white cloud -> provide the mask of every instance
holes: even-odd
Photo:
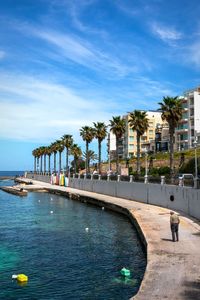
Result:
[[[114,78],[114,76],[120,78],[133,73],[137,71],[139,63],[137,66],[127,64],[119,58],[116,54],[115,56],[112,50],[104,50],[101,46],[101,48],[96,47],[95,43],[79,37],[78,36],[49,29],[38,27],[33,27],[25,23],[18,23],[15,27],[20,32],[25,35],[34,37],[40,40],[40,52],[42,48],[43,54],[45,53],[46,57],[60,61],[62,58],[63,65],[67,60],[71,60],[74,63],[81,65],[91,70],[101,73],[108,78]]]
[[[188,60],[193,63],[198,67],[200,67],[200,41],[195,42],[197,43],[192,44],[189,48],[189,55],[187,55],[187,62]]]
[[[54,46],[57,51],[63,56],[71,60],[76,63],[80,64],[90,69],[94,69],[96,71],[105,72],[114,74],[118,76],[124,76],[133,71],[135,71],[133,67],[131,68],[123,63],[117,58],[108,54],[98,49],[93,45],[85,40],[78,38],[78,37],[60,33],[54,31],[34,30],[33,32],[37,37],[42,39],[47,42],[52,46]]]
[[[165,42],[170,43],[170,42],[174,42],[181,39],[183,36],[184,35],[180,32],[172,28],[163,26],[159,24],[155,23],[151,25],[151,27],[154,34],[158,37]]]
[[[4,75],[0,74],[0,109],[1,113],[0,126],[2,129],[0,133],[1,138],[17,139],[21,140],[52,141],[53,137],[57,139],[65,133],[69,133],[78,137],[80,128],[85,125],[92,125],[92,121],[107,121],[111,117],[110,114],[105,111],[105,103],[99,101],[94,99],[90,100],[77,96],[74,91],[66,87],[51,82],[38,80],[34,78],[17,75]]]
[[[4,51],[0,50],[0,61],[2,58],[3,60],[6,54]]]

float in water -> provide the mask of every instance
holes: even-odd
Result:
[[[28,276],[24,274],[20,274],[16,275],[12,275],[12,279],[16,279],[17,281],[21,283],[29,281],[28,280]]]

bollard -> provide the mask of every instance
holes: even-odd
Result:
[[[133,175],[130,175],[130,182],[133,182]]]
[[[147,184],[148,184],[148,175],[145,175],[144,178],[144,183]]]
[[[73,179],[75,179],[75,174],[73,174]]]
[[[78,179],[80,179],[80,174],[78,174]]]
[[[165,183],[165,176],[161,176],[161,185],[164,185]]]
[[[120,179],[120,175],[117,175],[117,180],[119,183]]]
[[[183,178],[179,177],[179,186],[182,186],[180,187],[184,186],[183,182]]]
[[[85,173],[84,176],[84,180],[85,180],[87,175]]]
[[[110,174],[108,174],[107,177],[107,181],[110,181]]]
[[[101,174],[98,175],[98,180],[101,180]]]
[[[93,174],[91,174],[91,180],[93,180]]]

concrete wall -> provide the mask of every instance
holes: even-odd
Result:
[[[198,219],[200,219],[200,190],[192,188],[169,185],[151,184],[122,182],[106,181],[101,180],[77,179],[72,179],[71,177],[69,186],[73,188],[94,192],[112,196],[117,197],[128,199],[160,206],[184,212],[189,215]]]
[[[152,184],[148,184],[132,182],[123,182],[98,180],[82,179],[76,179],[70,178],[69,186],[77,189],[89,191],[112,196],[117,197],[128,199],[160,206],[184,212],[187,214],[200,220],[200,189],[196,189],[187,187],[182,187],[171,185]],[[32,173],[28,173],[27,178],[33,179],[50,183],[50,176],[37,175]],[[170,196],[174,198],[174,201],[170,200]]]
[[[25,176],[31,180],[32,179],[48,183],[50,183],[50,176],[46,175],[40,175],[32,173],[27,173],[27,176]]]

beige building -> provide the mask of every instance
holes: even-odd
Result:
[[[161,113],[157,111],[148,111],[146,112],[149,122],[149,127],[148,129],[141,138],[141,153],[150,150],[155,151],[155,147],[153,150],[152,148],[154,144],[155,146],[155,136],[156,128],[163,125],[163,122],[161,118]],[[129,115],[123,116],[126,120],[126,127],[127,125],[126,132],[124,138],[124,158],[136,156],[137,152],[137,141],[136,132],[131,129],[128,120],[130,119]]]

